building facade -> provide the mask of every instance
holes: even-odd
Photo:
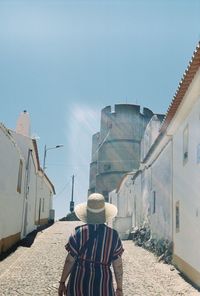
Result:
[[[173,205],[172,209],[173,213],[173,240],[174,244],[173,257],[173,263],[195,284],[200,288],[200,258],[199,254],[200,246],[200,194],[200,172],[199,168],[200,162],[200,44],[199,44],[180,83],[177,91],[167,113],[165,120],[161,129],[161,132],[171,136],[173,140],[173,151],[172,155],[173,169]]]
[[[144,225],[148,226],[151,230],[151,237],[157,239],[166,239],[172,241],[172,167],[171,159],[172,153],[171,137],[159,137],[157,138],[163,117],[158,120],[157,116],[153,116],[147,126],[142,139],[142,148],[145,153],[141,153],[141,161],[139,170],[126,174],[121,181],[119,186],[109,194],[109,201],[118,207],[118,213],[116,217],[113,221],[113,227],[119,231],[120,235],[123,239],[127,238],[133,227],[141,227]]]
[[[23,214],[24,192],[24,173],[25,161],[10,133],[8,129],[4,125],[0,124],[0,165],[1,169],[0,174],[0,253],[5,251],[15,243],[21,238],[22,220]]]
[[[0,165],[1,169],[0,178],[0,253],[4,252],[18,241],[37,228],[38,225],[47,224],[52,218],[52,199],[55,192],[54,186],[40,167],[36,140],[27,135],[28,128],[23,129],[23,124],[28,122],[22,119],[21,124],[18,120],[18,132],[7,129],[4,125],[0,124]],[[25,116],[27,120],[27,114],[25,113]]]
[[[123,178],[119,187],[110,193],[110,201],[120,207],[116,220],[112,223],[124,236],[130,229],[130,213],[132,210],[132,226],[142,226],[145,222],[150,228],[152,237],[156,239],[163,239],[173,242],[173,263],[185,276],[197,286],[200,287],[200,258],[199,254],[200,244],[200,233],[199,229],[200,219],[200,200],[199,196],[200,188],[200,172],[199,168],[200,162],[200,43],[199,43],[187,68],[161,125],[152,118],[144,133],[141,148],[141,162],[138,172],[134,171],[131,179],[128,175]],[[128,203],[132,209],[127,209]],[[121,223],[116,223],[118,219]]]

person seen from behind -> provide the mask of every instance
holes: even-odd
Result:
[[[69,251],[64,264],[58,291],[59,296],[67,295],[68,296],[123,296],[123,289],[122,285],[123,277],[122,254],[124,250],[117,231],[107,226],[105,223],[109,221],[117,215],[117,208],[113,205],[104,201],[104,196],[98,193],[94,193],[89,196],[87,203],[80,204],[75,207],[75,213],[80,220],[86,223],[86,224],[76,227],[73,235],[71,235],[65,249]],[[111,269],[110,268],[111,264],[113,266],[114,274],[116,281],[116,290],[114,289]],[[69,275],[67,286],[66,287],[65,283]]]

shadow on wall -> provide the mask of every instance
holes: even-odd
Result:
[[[0,256],[0,261],[4,260],[6,258],[17,250],[18,247],[25,247],[30,248],[32,244],[33,244],[36,237],[39,232],[42,232],[42,230],[46,229],[51,226],[52,226],[53,222],[48,224],[39,226],[37,229],[27,235],[26,237],[15,244],[5,252],[1,253]]]

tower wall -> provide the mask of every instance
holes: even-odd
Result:
[[[146,108],[144,110],[144,114],[140,112],[140,106],[136,105],[122,104],[115,105],[113,113],[110,105],[102,109],[101,116],[100,132],[98,136],[98,141],[93,140],[93,146],[98,145],[98,151],[95,157],[97,158],[92,157],[92,162],[90,166],[90,189],[93,188],[96,192],[103,193],[106,198],[108,197],[108,193],[114,189],[124,174],[128,172],[139,168],[140,158],[140,146],[142,137],[146,126],[150,119],[154,115],[152,111]],[[96,177],[95,174],[95,169],[96,171]],[[91,193],[91,190],[88,191]]]
[[[95,192],[96,186],[96,181],[97,169],[98,151],[100,136],[100,132],[98,132],[92,136],[92,153],[90,167],[89,185],[88,195],[94,192]]]

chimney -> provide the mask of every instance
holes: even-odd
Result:
[[[17,121],[16,129],[16,133],[22,134],[23,135],[29,137],[31,136],[30,125],[30,118],[29,113],[25,110],[22,112],[21,112]]]

